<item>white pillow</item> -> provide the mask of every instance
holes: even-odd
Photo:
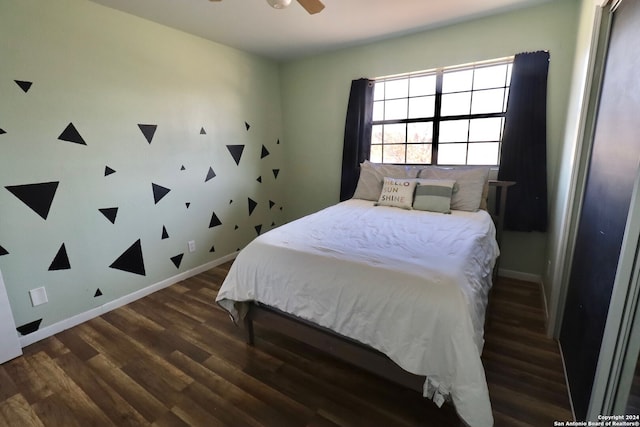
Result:
[[[451,199],[454,192],[454,187],[457,183],[453,180],[444,180],[418,179],[413,202],[413,209],[451,214]]]
[[[420,169],[413,166],[403,165],[393,165],[374,163],[367,160],[360,165],[360,174],[357,186],[353,198],[374,201],[378,201],[382,189],[384,177],[401,178],[416,178]]]
[[[430,166],[422,169],[419,174],[419,178],[424,179],[448,179],[455,180],[457,185],[458,189],[452,196],[451,201],[451,209],[475,212],[480,208],[483,198],[484,189],[488,182],[489,167],[471,167],[451,168],[434,166]]]
[[[411,210],[413,202],[414,192],[417,182],[415,179],[400,179],[385,177],[383,181],[383,187],[378,200],[375,205],[378,206],[393,206]]]

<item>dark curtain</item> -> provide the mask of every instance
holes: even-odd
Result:
[[[371,138],[373,102],[373,81],[363,78],[352,81],[349,98],[345,125],[342,167],[340,201],[347,200],[353,196],[358,181],[360,165],[365,160],[369,159]]]
[[[505,215],[505,229],[517,231],[547,231],[547,182],[546,159],[546,117],[547,79],[549,59],[549,53],[544,51],[517,54],[514,59],[502,144],[501,158],[498,179],[517,182],[509,190]]]

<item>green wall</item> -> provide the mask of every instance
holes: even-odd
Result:
[[[339,195],[344,122],[351,80],[362,77],[377,77],[502,57],[525,51],[549,50],[551,55],[548,85],[548,160],[549,200],[553,202],[565,127],[565,121],[573,61],[579,3],[574,0],[558,0],[534,7],[466,22],[407,36],[289,62],[281,66],[282,103],[285,122],[284,135],[288,143],[286,157],[289,184],[286,189],[287,214],[290,219],[315,211],[338,201]],[[501,268],[544,277],[547,263],[547,233],[506,233],[504,237]]]
[[[566,188],[557,194],[557,180],[567,160],[561,160],[580,4],[577,0],[557,0],[537,6],[410,35],[279,64],[83,0],[7,0],[0,3],[0,222],[0,265],[18,326],[42,319],[41,328],[104,305],[132,293],[227,257],[264,230],[338,202],[344,121],[351,79],[382,76],[505,56],[520,52],[547,49],[551,54],[549,81],[548,160],[550,211],[555,214],[564,206]],[[545,233],[506,233],[501,268],[545,277],[548,237]],[[29,206],[49,203],[31,184],[59,182],[45,220]],[[125,264],[138,264],[141,255],[145,275],[109,267],[139,239],[141,251],[125,256]],[[49,303],[33,308],[27,290],[43,286],[47,289]],[[71,122],[87,145],[58,139]],[[151,183],[172,189],[155,204]],[[70,268],[51,269],[52,263],[64,267],[65,259],[53,262],[64,243]],[[150,144],[138,124],[158,125]],[[119,208],[113,225],[98,209]],[[227,147],[244,146],[238,165]],[[26,203],[6,188],[16,189],[32,199]],[[33,82],[25,93],[14,80]],[[221,220],[221,226],[209,227],[213,213]],[[189,253],[187,241],[195,240],[197,251]],[[217,176],[205,182],[210,167]],[[183,254],[178,268],[171,259]],[[105,177],[105,166],[117,171]],[[163,226],[170,237],[162,239]]]
[[[0,4],[0,242],[0,263],[17,326],[42,319],[41,327],[51,325],[234,253],[259,233],[283,222],[283,194],[279,172],[284,162],[278,64],[83,0],[3,0]],[[45,286],[50,302],[32,308],[28,290]],[[66,141],[59,137],[71,122],[85,144]],[[160,200],[154,201],[152,182],[171,190]],[[138,124],[158,125],[149,144]],[[98,210],[118,207],[114,224]],[[59,182],[54,194],[31,184]],[[48,215],[39,215],[33,207],[50,205]],[[33,82],[27,93],[14,80]],[[242,154],[237,165],[227,145]],[[109,267],[123,254],[124,259],[120,269]],[[188,252],[187,241],[196,242],[196,252]],[[210,228],[214,213],[222,224]],[[217,176],[206,181],[210,167]],[[105,176],[106,166],[117,172]],[[169,238],[161,238],[164,226]],[[66,257],[59,251],[64,243]],[[140,251],[134,244],[140,239]]]

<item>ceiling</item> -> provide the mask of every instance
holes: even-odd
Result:
[[[229,46],[276,60],[287,60],[407,34],[492,14],[542,3],[550,0],[323,0],[326,7],[320,14],[309,15],[295,0],[288,8],[277,10],[270,7],[265,0],[224,0],[220,2],[211,2],[207,0],[91,0],[101,4]]]

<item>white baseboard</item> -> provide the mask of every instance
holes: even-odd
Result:
[[[546,292],[545,289],[544,282],[541,282],[540,285],[542,293],[543,303],[543,308],[545,316],[545,330],[548,330],[550,316],[549,315],[549,309]]]
[[[20,346],[24,347],[49,337],[108,312],[137,300],[157,291],[194,276],[236,258],[238,252],[235,252],[181,273],[106,303],[101,306],[94,308],[40,329],[27,335],[20,337]]]
[[[572,398],[571,389],[569,384],[566,366],[562,346],[559,340],[556,340],[560,353],[563,368],[564,374],[565,382],[567,389],[568,397],[570,405],[573,418],[573,420],[576,420],[575,410]]]
[[[498,276],[520,280],[531,282],[539,284],[542,284],[542,278],[540,275],[536,274],[522,272],[511,270],[504,269],[500,268],[498,272]]]
[[[546,294],[543,280],[541,276],[537,274],[527,273],[516,271],[511,270],[499,269],[498,275],[503,277],[526,281],[538,284],[540,287],[542,294],[544,314],[545,314],[545,325],[548,325],[549,317],[547,298]]]

